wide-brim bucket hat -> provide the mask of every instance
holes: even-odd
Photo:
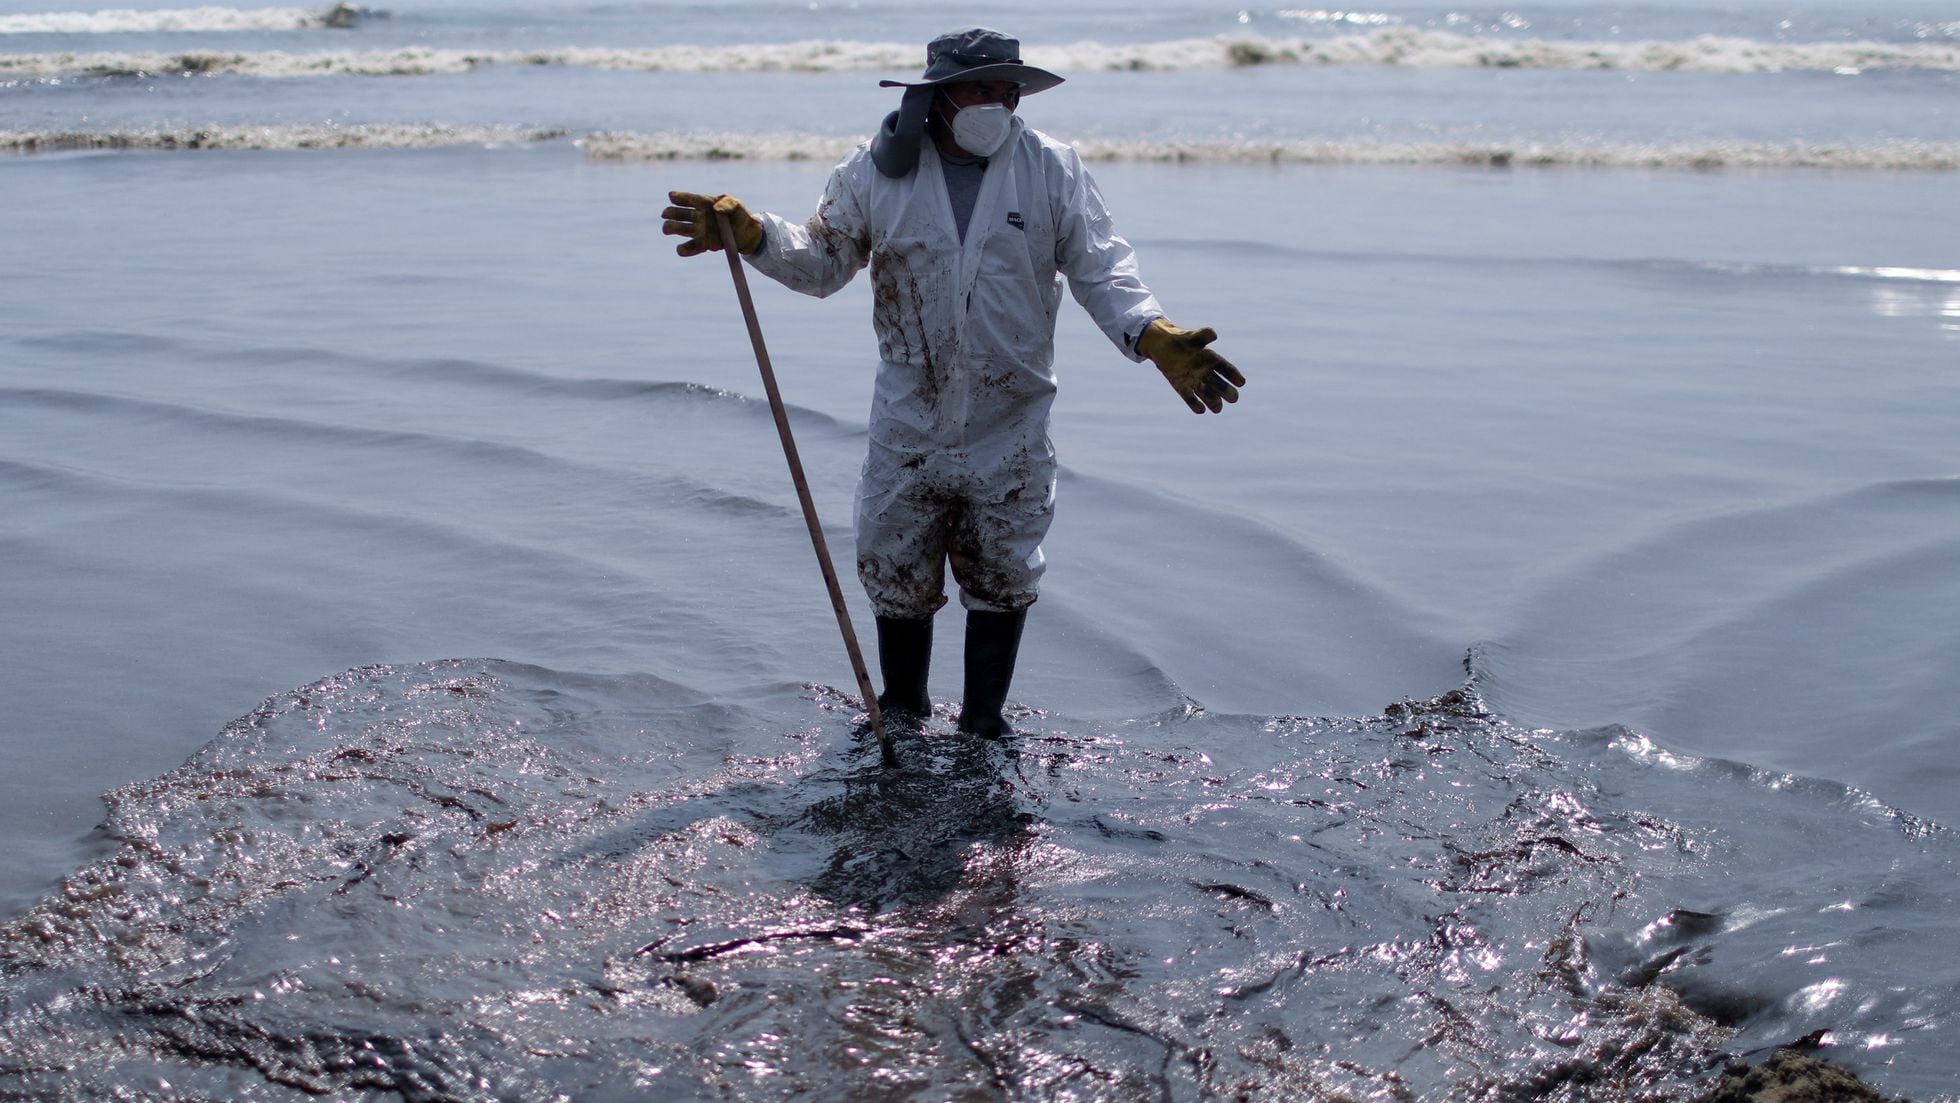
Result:
[[[1063,83],[1064,77],[1021,62],[1018,39],[998,31],[974,27],[941,34],[928,42],[926,70],[918,81],[882,80],[880,87],[929,88],[967,81],[1008,81],[1019,85],[1021,95],[1031,95]]]

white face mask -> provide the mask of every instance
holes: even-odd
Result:
[[[977,157],[990,157],[1004,145],[1011,131],[1012,112],[1005,105],[997,103],[972,104],[959,110],[951,121],[952,136],[960,148]]]

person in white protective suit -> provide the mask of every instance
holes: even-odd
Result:
[[[1060,85],[1062,77],[1020,62],[1018,41],[997,31],[973,28],[938,36],[929,45],[921,81],[880,83],[906,91],[877,134],[836,166],[808,223],[752,212],[731,196],[672,192],[663,232],[687,238],[676,250],[684,257],[723,247],[715,214],[728,215],[738,248],[751,266],[794,290],[827,297],[870,266],[880,359],[855,513],[858,573],[876,614],[883,710],[922,718],[931,714],[927,686],[934,614],[945,604],[944,574],[949,563],[967,613],[962,730],[997,739],[1012,730],[1002,714],[1026,617],[1045,566],[1041,546],[1053,514],[1056,464],[1047,429],[1054,391],[1053,336],[1063,281],[1105,334],[1133,360],[1151,359],[1194,413],[1220,412],[1246,380],[1208,345],[1216,333],[1173,327],[1139,275],[1131,246],[1116,233],[1098,191],[1074,149],[1029,127],[1014,113],[1020,98]]]

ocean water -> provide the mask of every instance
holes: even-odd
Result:
[[[0,827],[0,1099],[621,1098],[1689,1100],[1723,1062],[1822,1031],[1823,1055],[1914,1101],[1960,1099],[1955,878],[1960,688],[1960,19],[1933,3],[1548,3],[1510,8],[1243,9],[1194,3],[930,4],[432,4],[326,10],[169,5],[109,11],[0,1]],[[1017,740],[979,747],[957,737],[958,621],[941,623],[932,720],[884,771],[868,741],[721,257],[677,259],[655,225],[668,188],[722,191],[800,214],[938,30],[978,20],[1010,30],[1069,82],[1022,105],[1032,124],[1079,143],[1173,319],[1214,328],[1251,383],[1225,416],[1196,418],[1071,311],[1058,331],[1060,508],[1013,695]],[[846,549],[874,355],[863,286],[817,302],[756,281],[757,304],[833,550]]]

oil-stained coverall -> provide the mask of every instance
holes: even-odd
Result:
[[[870,446],[858,487],[855,516],[859,576],[879,617],[927,617],[945,603],[942,563],[949,562],[968,610],[1015,612],[1034,602],[1044,562],[1040,546],[1052,517],[1056,465],[1047,427],[1055,387],[1053,339],[1063,280],[1100,328],[1134,360],[1136,338],[1163,310],[1138,276],[1132,249],[1114,230],[1100,194],[1074,150],[1015,120],[1007,146],[990,158],[962,243],[937,152],[927,142],[915,172],[897,180],[876,170],[867,141],[832,172],[815,215],[803,225],[766,213],[764,246],[746,258],[757,270],[796,290],[821,296],[833,293],[869,264],[874,292],[873,324],[881,352],[870,418]]]

